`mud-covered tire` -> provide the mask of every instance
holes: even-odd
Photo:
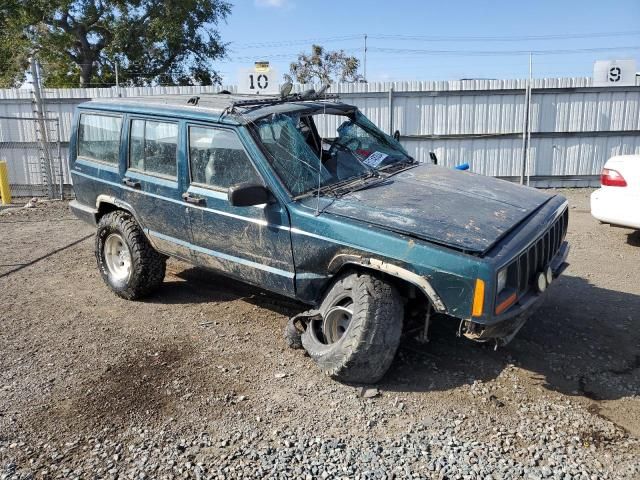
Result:
[[[285,326],[283,335],[288,347],[294,349],[304,349],[301,337],[308,323],[313,320],[321,320],[321,315],[318,310],[312,309],[313,310],[308,310],[298,314],[290,318]]]
[[[120,297],[131,300],[139,299],[149,294],[161,284],[165,276],[166,262],[166,257],[156,251],[149,243],[141,229],[131,214],[125,211],[118,210],[104,215],[100,220],[98,224],[95,242],[95,251],[98,268],[105,283]],[[111,237],[121,240],[128,250],[130,268],[126,278],[119,277],[110,270],[106,257],[105,248],[105,243]]]
[[[301,337],[301,333],[298,329],[294,323],[290,318],[284,328],[283,336],[288,347],[292,349],[302,349],[303,347]]]
[[[382,378],[390,366],[395,356],[401,338],[404,310],[404,304],[396,288],[381,275],[352,272],[338,278],[326,295],[319,309],[324,316],[344,298],[353,299],[351,317],[348,326],[337,342],[329,343],[318,330],[318,322],[310,322],[301,338],[304,348],[318,365],[322,371],[337,380],[349,383],[374,383]]]

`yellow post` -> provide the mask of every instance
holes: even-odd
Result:
[[[0,161],[0,193],[1,201],[3,205],[7,205],[11,203],[11,194],[8,175],[7,162],[5,161]]]

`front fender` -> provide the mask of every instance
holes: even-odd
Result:
[[[418,288],[430,301],[436,311],[440,313],[446,313],[446,308],[440,297],[427,279],[411,271],[397,265],[374,258],[369,258],[355,255],[345,254],[341,254],[335,256],[330,263],[328,269],[330,272],[335,273],[345,266],[351,265],[382,272],[394,277],[401,279]]]

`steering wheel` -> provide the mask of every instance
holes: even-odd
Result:
[[[361,141],[357,137],[352,137],[345,141],[344,143],[340,141],[340,137],[338,137],[333,141],[327,153],[331,156],[335,156],[335,151],[339,149],[351,153],[356,150],[361,149],[362,145]],[[349,146],[354,144],[353,149]]]

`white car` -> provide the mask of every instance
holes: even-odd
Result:
[[[636,229],[640,229],[640,155],[622,155],[612,157],[605,163],[601,176],[601,188],[593,192],[591,196],[591,212],[592,216],[604,223]]]

